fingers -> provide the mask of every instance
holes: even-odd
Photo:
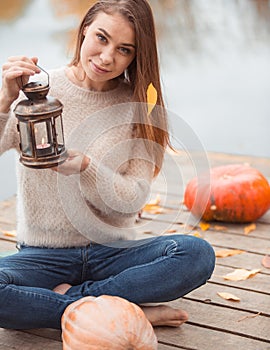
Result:
[[[7,61],[2,67],[2,82],[1,95],[5,97],[8,105],[9,105],[18,98],[20,89],[28,82],[30,76],[37,74],[41,72],[40,68],[36,66],[39,58],[35,57],[29,58],[25,56],[10,56]]]
[[[67,176],[75,174],[78,174],[86,169],[90,162],[89,158],[83,154],[77,151],[73,150],[69,150],[68,153],[68,157],[65,162],[57,166],[58,167],[53,167],[52,170]]]
[[[2,68],[3,78],[9,79],[13,79],[16,78],[21,75],[30,76],[35,74],[40,73],[40,68],[36,66],[37,60],[38,59],[34,57],[33,59],[28,58],[24,56],[11,56],[13,57],[9,57],[8,61],[4,64]]]

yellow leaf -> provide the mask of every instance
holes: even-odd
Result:
[[[252,223],[254,224],[249,225],[244,228],[244,231],[245,235],[246,235],[255,230],[256,228],[256,224]]]
[[[225,249],[223,250],[219,250],[215,252],[216,257],[218,258],[222,258],[236,255],[244,253],[245,252],[241,250],[231,249]]]
[[[161,200],[160,195],[158,194],[155,199],[150,201],[150,202],[146,204],[142,210],[152,214],[158,214],[164,211],[163,210],[159,205]]]
[[[154,205],[152,206],[159,205],[161,201],[161,198],[159,194],[157,194],[155,199],[151,200],[148,204],[149,205]]]
[[[193,231],[195,232],[191,235],[198,238],[202,238],[202,235],[197,231]]]
[[[261,271],[260,269],[254,269],[250,271],[249,270],[241,269],[237,269],[232,272],[233,273],[229,273],[226,275],[222,277],[226,280],[235,281],[245,280],[249,278],[254,277],[257,273]]]
[[[150,83],[147,90],[147,97],[148,111],[147,115],[151,115],[150,114],[155,106],[157,101],[157,92],[155,88],[152,83]]]
[[[17,236],[16,235],[16,230],[11,230],[13,231],[3,231],[4,236],[13,237]]]
[[[230,293],[222,292],[218,292],[217,295],[218,295],[222,298],[226,300],[237,301],[241,301],[239,300],[241,299],[236,296]]]
[[[206,231],[210,228],[210,224],[204,222],[200,222],[199,224],[200,228],[202,231]]]

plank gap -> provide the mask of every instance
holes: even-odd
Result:
[[[187,297],[185,296],[181,298],[184,299],[197,302],[200,303],[212,305],[228,309],[236,310],[250,313],[255,315],[260,314],[258,315],[270,318],[270,314],[264,312],[251,310],[239,307],[236,307],[237,302],[234,302],[234,304],[232,306],[219,303],[212,301],[207,301],[201,300],[197,298]]]
[[[162,341],[158,341],[158,344],[169,346],[177,349],[190,350],[198,350],[195,348],[185,347],[173,344],[174,343],[170,343]]]
[[[269,339],[261,338],[251,335],[239,332],[233,331],[217,327],[201,324],[195,322],[189,321],[185,322],[190,325],[198,327],[203,328],[209,329],[221,332],[235,335],[246,338],[256,340],[261,342],[270,344],[270,340]]]
[[[234,286],[229,285],[224,282],[225,283],[220,282],[216,282],[209,280],[211,281],[207,281],[207,283],[223,286],[232,287],[236,289],[248,291],[248,292],[250,291],[261,294],[266,295],[270,295],[270,293],[268,292],[261,291],[253,289],[237,286],[233,285]]]

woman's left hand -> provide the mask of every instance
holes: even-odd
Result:
[[[87,156],[80,152],[75,150],[69,150],[68,153],[68,157],[65,162],[61,164],[56,167],[50,168],[53,170],[64,175],[68,176],[73,174],[77,174],[85,170],[89,164],[90,160]]]

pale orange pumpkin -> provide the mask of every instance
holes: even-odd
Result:
[[[62,317],[62,330],[63,350],[157,350],[157,339],[152,326],[139,306],[122,298],[113,296],[103,295],[98,297],[85,297],[69,305],[66,309]]]
[[[270,187],[268,181],[258,170],[247,165],[239,164],[230,164],[225,166],[215,167],[210,170],[210,177],[204,174],[200,178],[196,177],[189,182],[186,188],[184,196],[184,201],[187,208],[197,217],[201,218],[206,221],[212,221],[214,220],[228,222],[237,222],[242,223],[255,221],[265,213],[270,207]]]

